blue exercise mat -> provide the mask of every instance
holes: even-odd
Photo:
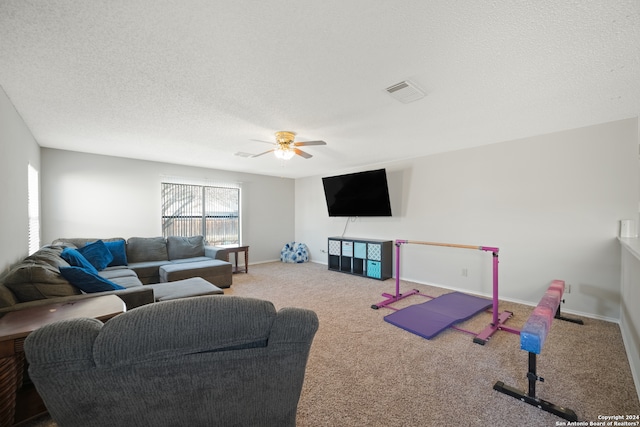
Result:
[[[406,307],[384,317],[385,321],[427,339],[431,339],[443,330],[454,324],[468,319],[492,306],[493,301],[457,292],[453,292],[435,298],[424,303]]]

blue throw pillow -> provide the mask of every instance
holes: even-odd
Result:
[[[79,252],[99,271],[105,269],[113,259],[113,256],[102,240],[100,240],[87,244],[83,247],[78,249]]]
[[[73,285],[87,293],[91,293],[124,289],[123,287],[107,279],[80,267],[72,266],[70,267],[61,267],[59,268],[61,275]]]
[[[127,266],[128,264],[126,253],[126,248],[124,240],[119,240],[115,241],[104,241],[104,244],[107,248],[113,257],[113,259],[108,265],[109,267],[114,266]]]
[[[72,266],[80,267],[88,270],[96,274],[99,272],[95,268],[78,250],[70,248],[65,248],[61,253],[61,257],[68,263]]]

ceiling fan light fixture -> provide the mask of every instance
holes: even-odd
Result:
[[[296,154],[292,145],[295,137],[295,132],[285,131],[280,131],[275,133],[277,143],[277,147],[274,151],[274,155],[279,159],[286,160],[290,159]]]
[[[317,146],[326,145],[326,142],[318,140],[311,141],[295,142],[294,141],[296,133],[289,131],[280,131],[275,133],[276,142],[275,143],[259,140],[255,140],[253,141],[264,142],[273,146],[274,148],[264,152],[249,156],[252,157],[258,157],[273,152],[276,158],[284,160],[288,160],[297,155],[305,159],[310,159],[312,155],[298,148],[302,146]],[[240,156],[240,153],[235,154]]]
[[[295,154],[294,150],[287,147],[279,146],[278,148],[274,150],[274,154],[276,158],[284,160],[288,160],[292,158]]]
[[[280,132],[275,132],[275,135],[277,143],[282,145],[283,144],[289,144],[293,142],[296,134],[295,132],[287,131],[278,131]]]

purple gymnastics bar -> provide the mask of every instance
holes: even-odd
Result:
[[[387,299],[372,306],[375,309],[388,306],[393,303],[412,295],[419,294],[418,290],[414,289],[401,295],[400,290],[400,247],[404,244],[416,244],[434,246],[441,246],[466,249],[471,249],[492,252],[493,256],[493,269],[492,314],[493,316],[491,324],[474,337],[474,342],[483,345],[497,330],[502,330],[519,335],[519,330],[505,326],[504,323],[514,314],[507,311],[499,314],[498,303],[498,256],[499,248],[495,247],[432,242],[405,240],[399,239],[395,241],[396,249],[396,282],[395,295],[384,293],[381,295]]]
[[[520,333],[521,349],[536,354],[540,354],[545,341],[550,329],[552,320],[554,317],[561,302],[565,286],[565,282],[561,280],[554,280],[533,312],[524,325]]]

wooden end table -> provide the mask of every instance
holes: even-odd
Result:
[[[248,261],[249,245],[233,245],[231,246],[226,246],[218,247],[224,252],[227,262],[229,262],[229,256],[232,252],[234,255],[235,267],[232,273],[237,273],[241,272],[248,273]],[[238,264],[238,256],[240,252],[244,252],[244,270],[239,269]]]
[[[57,321],[85,317],[94,318],[105,321],[127,310],[123,301],[115,295],[107,295],[37,306],[6,313],[0,320],[0,425],[5,426],[16,425],[46,413],[46,409],[34,386],[24,378],[23,374],[26,367],[24,353],[24,340],[32,332],[42,326]]]

